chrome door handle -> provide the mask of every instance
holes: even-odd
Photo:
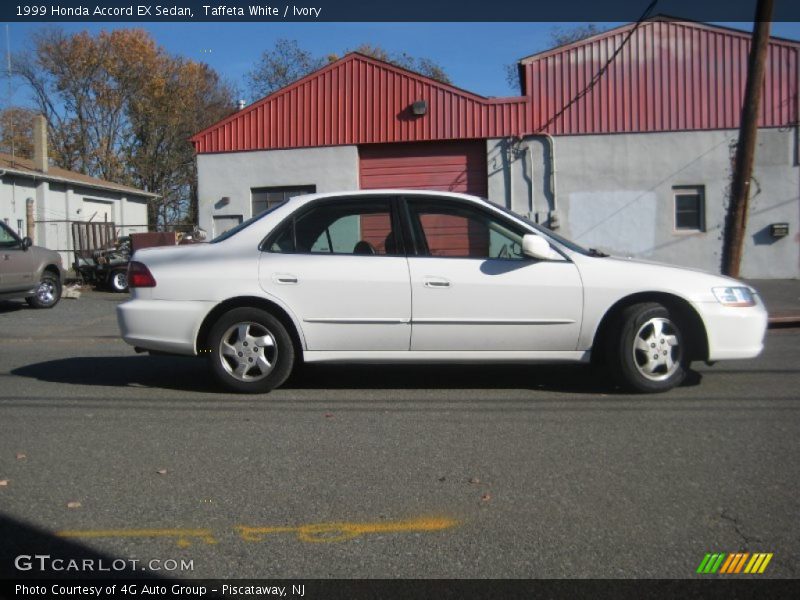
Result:
[[[285,285],[290,284],[298,284],[298,279],[296,275],[290,274],[273,274],[272,278],[274,282]]]
[[[423,286],[430,288],[438,288],[438,289],[450,287],[451,284],[449,280],[443,278],[433,277],[428,277],[423,280]]]

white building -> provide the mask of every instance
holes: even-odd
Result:
[[[35,155],[32,160],[0,153],[0,218],[21,236],[30,236],[36,245],[59,251],[66,266],[71,266],[74,259],[71,223],[77,221],[106,221],[115,223],[118,235],[148,231],[147,201],[157,195],[137,189],[48,165],[43,119],[35,127]],[[29,219],[28,202],[32,202],[32,220]]]

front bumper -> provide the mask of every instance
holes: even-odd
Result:
[[[168,301],[136,298],[118,305],[117,310],[117,319],[123,340],[130,345],[148,350],[185,355],[196,355],[195,341],[200,327],[205,317],[215,305],[211,302],[189,301]]]
[[[758,356],[763,349],[768,322],[768,314],[760,298],[756,296],[757,305],[750,307],[727,307],[717,302],[703,302],[694,304],[705,324],[708,339],[709,353],[708,360],[712,361],[732,359],[746,359]]]

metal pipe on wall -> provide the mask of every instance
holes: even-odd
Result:
[[[530,138],[542,138],[546,140],[548,145],[548,149],[549,169],[550,169],[548,185],[551,198],[551,207],[548,213],[548,225],[550,229],[556,229],[559,227],[557,210],[558,210],[557,194],[557,164],[555,154],[555,144],[554,139],[549,133],[538,133],[530,135]],[[533,180],[533,156],[530,144],[526,144],[530,158],[530,176],[532,182]],[[534,208],[533,198],[531,193],[530,207],[532,212]]]

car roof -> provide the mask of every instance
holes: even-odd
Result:
[[[488,201],[477,196],[461,193],[433,190],[407,189],[374,189],[362,190],[354,190],[306,194],[293,197],[289,201],[295,204],[304,204],[318,199],[344,197],[362,197],[366,199],[400,195],[405,196],[427,196],[448,197],[482,203],[489,203]]]

